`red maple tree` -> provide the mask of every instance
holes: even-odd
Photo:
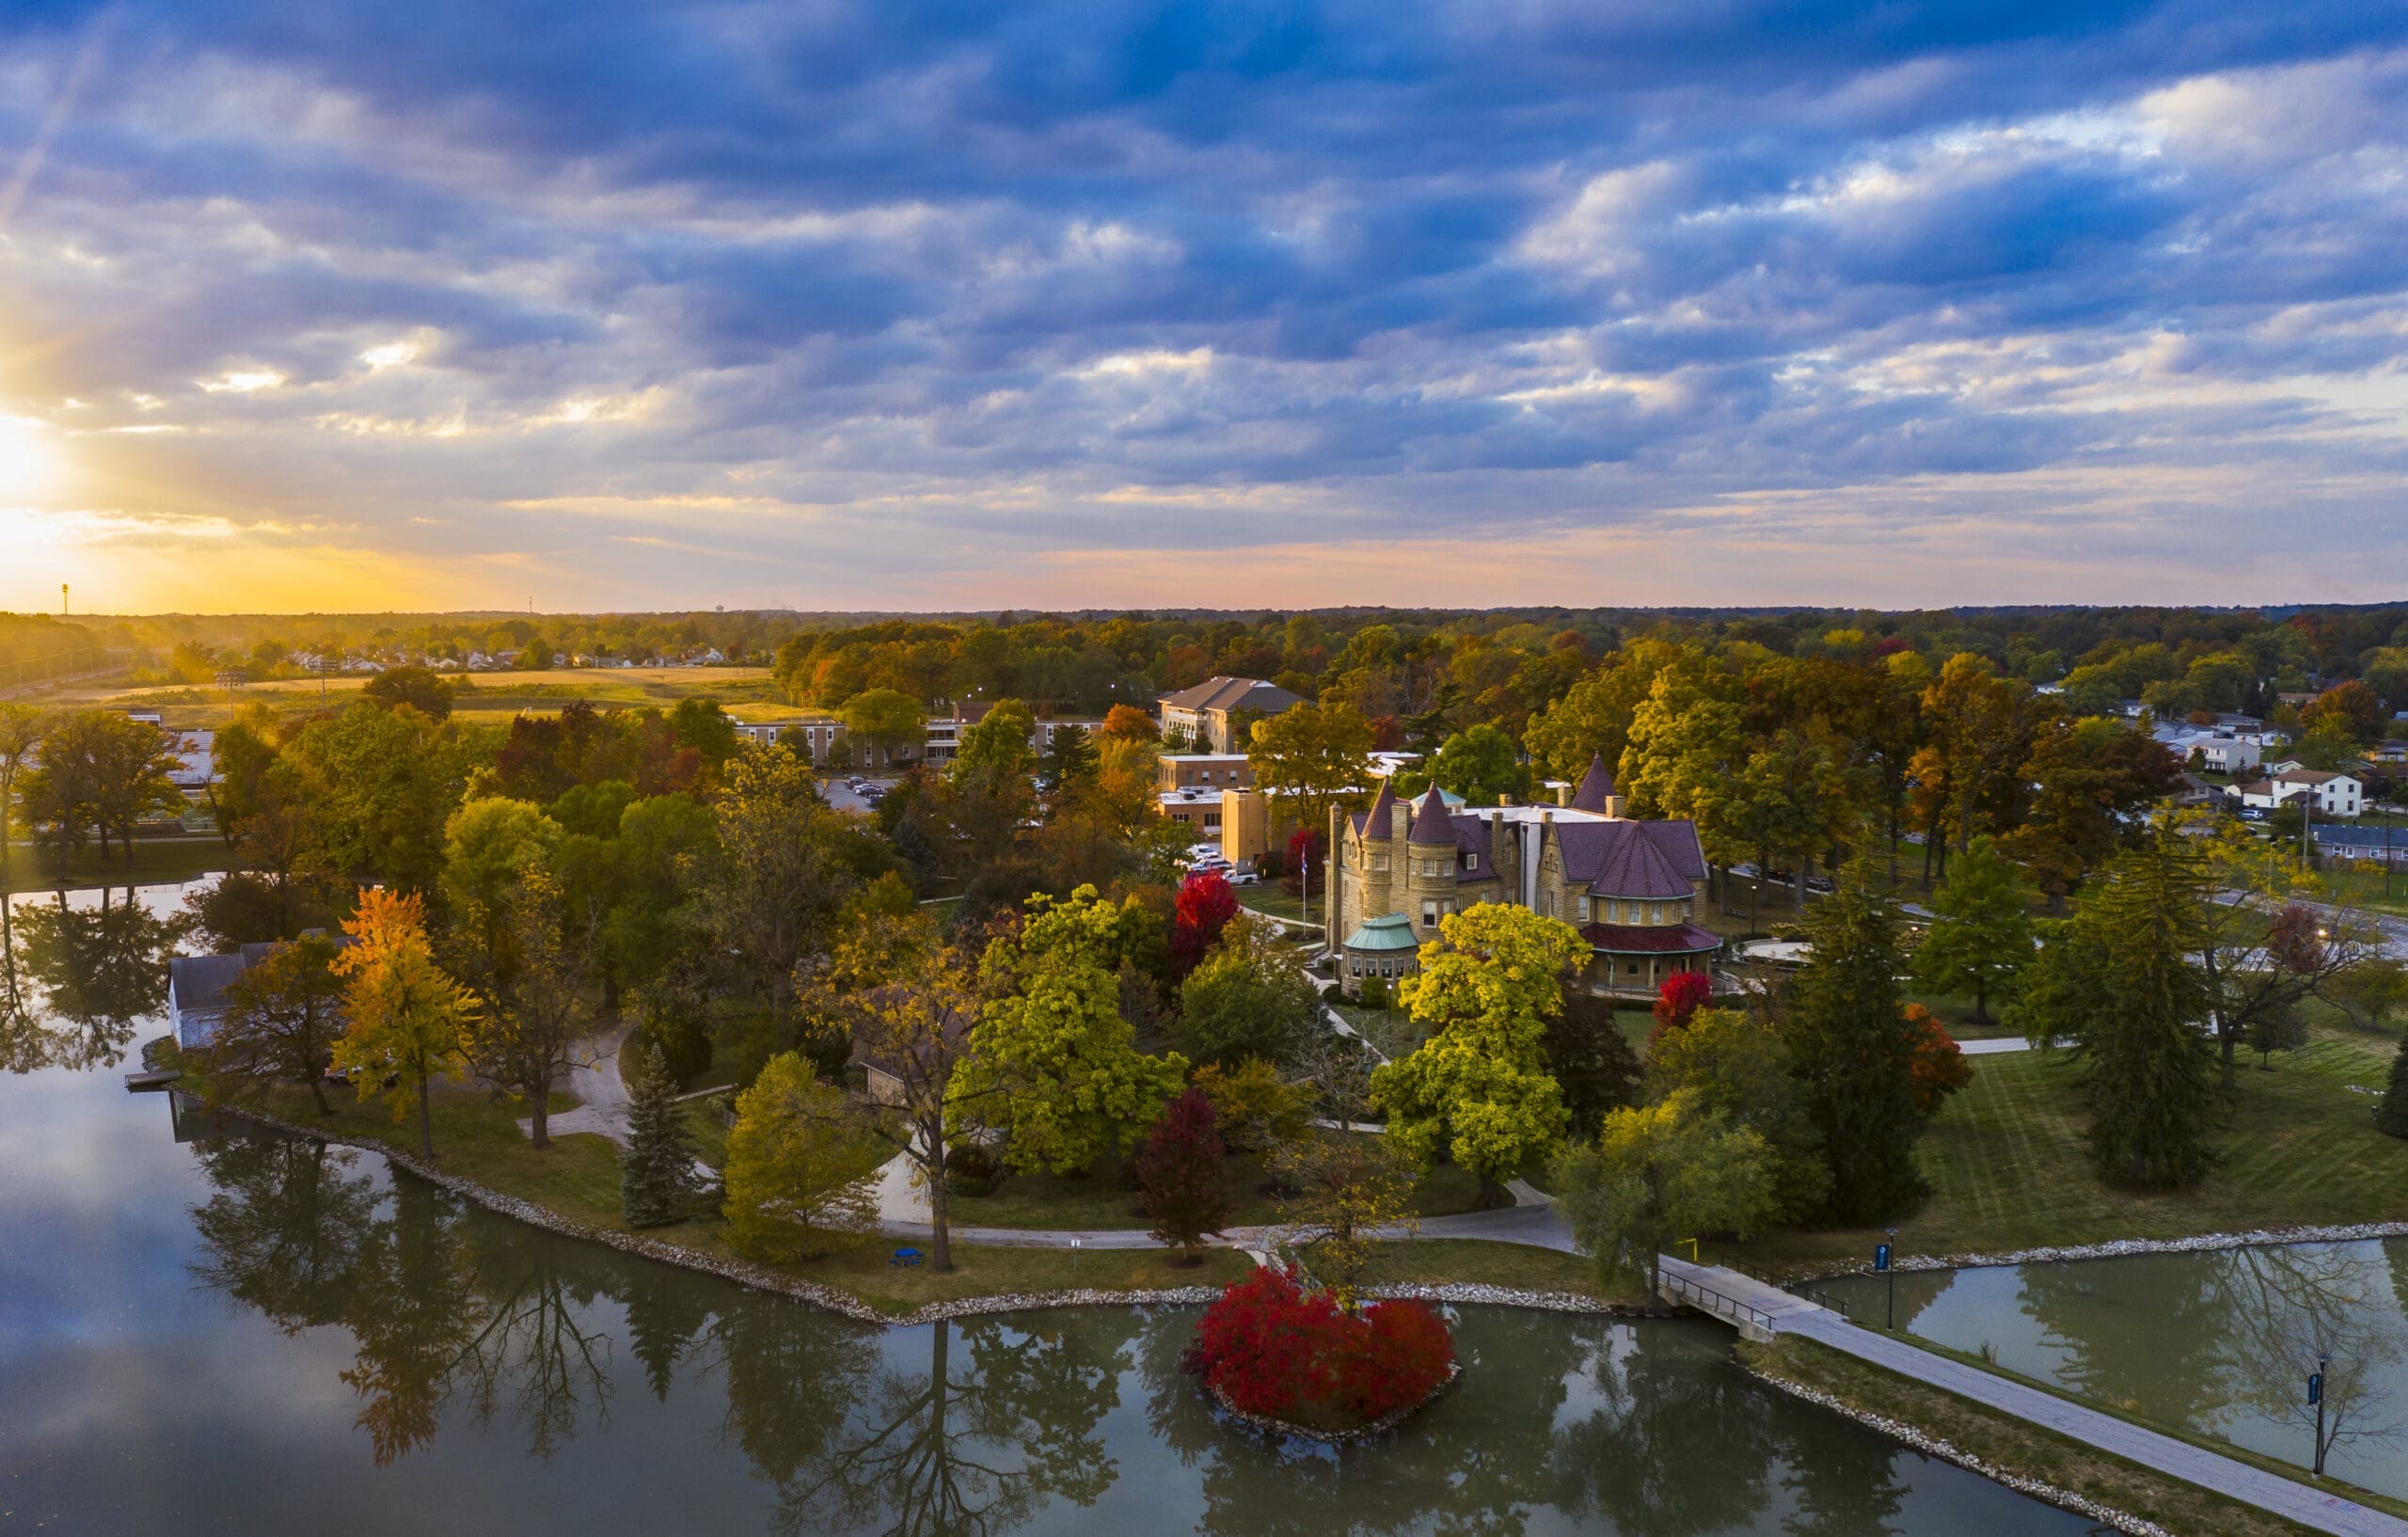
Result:
[[[1946,1098],[1964,1087],[1971,1080],[1972,1070],[1956,1040],[1924,1005],[1906,1005],[1903,1014],[1914,1036],[1914,1053],[1911,1069],[1917,1107],[1925,1116],[1936,1114]]]
[[[1677,972],[1666,978],[1660,986],[1653,1006],[1654,1024],[1649,1037],[1651,1048],[1667,1031],[1686,1028],[1699,1008],[1707,1005],[1711,995],[1711,981],[1703,972]]]
[[[1233,1213],[1223,1139],[1217,1132],[1213,1108],[1202,1090],[1191,1087],[1170,1101],[1152,1128],[1138,1162],[1139,1183],[1147,1213],[1154,1220],[1149,1236],[1181,1251],[1183,1264],[1199,1262],[1203,1238],[1218,1233]]]
[[[1181,1362],[1240,1411],[1280,1418],[1350,1417],[1370,1420],[1424,1399],[1447,1379],[1454,1360],[1450,1336],[1440,1315],[1418,1300],[1381,1301],[1360,1316],[1346,1314],[1328,1291],[1300,1287],[1294,1270],[1263,1267],[1227,1287],[1200,1322]]]
[[[1168,943],[1175,975],[1181,978],[1196,967],[1239,911],[1238,899],[1226,878],[1215,871],[1190,874],[1180,884],[1176,897],[1174,922]]]

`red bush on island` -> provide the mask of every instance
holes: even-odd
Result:
[[[1304,1428],[1344,1429],[1367,1424],[1424,1401],[1448,1380],[1455,1361],[1450,1336],[1439,1314],[1418,1300],[1380,1301],[1360,1315],[1346,1313],[1326,1290],[1305,1290],[1291,1271],[1261,1267],[1225,1289],[1202,1318],[1181,1363],[1235,1410]]]

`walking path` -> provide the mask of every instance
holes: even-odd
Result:
[[[1830,1310],[1739,1273],[1663,1256],[1660,1260],[1666,1293],[1742,1326],[1744,1332],[1795,1335],[1813,1339],[1880,1368],[1945,1390],[2143,1466],[2218,1493],[2334,1537],[2408,1537],[2408,1523],[2338,1496],[2232,1459],[1858,1325]],[[1727,1303],[1754,1316],[1737,1315],[1717,1303]]]
[[[572,1052],[572,1064],[568,1078],[560,1087],[579,1101],[578,1107],[548,1117],[547,1133],[553,1136],[583,1133],[598,1134],[624,1148],[627,1139],[628,1098],[618,1069],[618,1054],[631,1027],[624,1025],[579,1041]],[[521,1132],[531,1134],[531,1117],[519,1118]]]

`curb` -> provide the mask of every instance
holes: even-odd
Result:
[[[2044,1246],[2013,1251],[1931,1256],[1895,1256],[1892,1268],[1903,1272],[1923,1272],[2062,1262],[2157,1254],[2208,1252],[2313,1243],[2339,1243],[2408,1237],[2408,1221],[2258,1229],[2239,1233],[2215,1233],[2171,1239],[2125,1239],[2083,1245]],[[1798,1278],[1801,1283],[1874,1274],[1867,1266],[1809,1274]]]

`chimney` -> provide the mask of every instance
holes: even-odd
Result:
[[[1609,820],[1623,820],[1623,798],[1618,795],[1610,795],[1604,798],[1604,816]]]
[[[1513,796],[1500,793],[1498,800],[1499,808],[1510,808],[1514,804]]]
[[[1554,786],[1555,794],[1555,804],[1559,807],[1568,807],[1574,787],[1568,783],[1559,783]]]

